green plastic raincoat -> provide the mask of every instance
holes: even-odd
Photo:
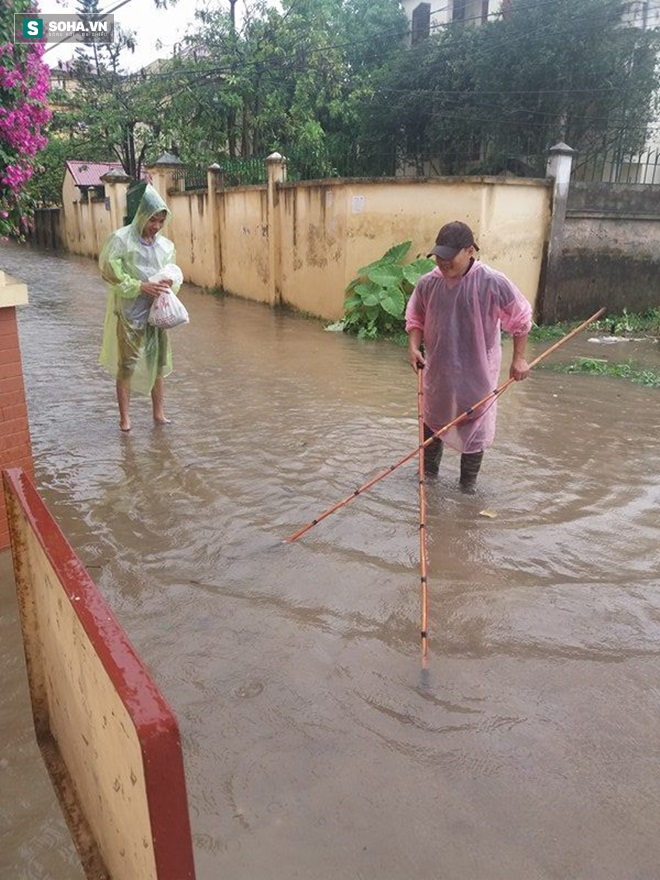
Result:
[[[170,212],[162,198],[151,185],[147,185],[132,223],[113,232],[104,245],[99,258],[100,274],[109,285],[103,338],[99,362],[114,377],[130,382],[131,389],[143,394],[150,394],[156,378],[168,376],[172,371],[172,353],[167,331],[148,324],[148,317],[153,298],[140,292],[140,285],[168,264],[175,263],[175,249],[173,243],[159,232],[150,245],[143,241],[142,234],[146,223],[155,214],[165,211],[167,215],[164,226],[170,220]],[[180,285],[175,283],[171,289],[176,293]]]

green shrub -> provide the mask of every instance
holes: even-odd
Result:
[[[358,270],[358,276],[346,287],[347,297],[344,303],[344,315],[340,325],[334,325],[334,329],[342,329],[361,338],[393,337],[403,331],[406,304],[419,278],[435,267],[435,261],[425,258],[417,258],[412,263],[402,264],[413,242],[408,241],[393,246],[378,260]]]

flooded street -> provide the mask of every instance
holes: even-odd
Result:
[[[458,492],[458,456],[448,451],[428,493],[430,662],[420,670],[417,462],[413,459],[290,545],[282,540],[417,445],[416,379],[401,348],[324,331],[320,323],[183,287],[191,324],[173,330],[174,372],[166,382],[166,408],[174,424],[155,428],[147,398],[133,398],[131,434],[119,432],[113,380],[97,366],[106,295],[92,260],[0,245],[0,266],[29,284],[30,304],[18,313],[37,485],[52,513],[110,605],[178,718],[182,739],[198,880],[582,880],[656,880],[660,875],[660,736],[660,391],[605,377],[559,374],[549,367],[578,355],[640,360],[660,372],[660,345],[650,340],[595,347],[585,332],[501,397],[496,444],[486,454],[476,497]],[[82,880],[83,875],[34,740],[8,552],[0,555],[0,658],[4,694],[0,733],[0,878],[8,880]],[[530,359],[550,345],[531,344]]]

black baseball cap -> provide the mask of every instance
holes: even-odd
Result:
[[[427,256],[436,256],[444,260],[452,260],[460,250],[472,246],[478,251],[479,249],[474,240],[474,236],[472,231],[468,225],[460,221],[453,221],[446,224],[439,230],[434,247]]]

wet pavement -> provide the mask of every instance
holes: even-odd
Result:
[[[0,266],[29,284],[30,305],[18,312],[37,484],[51,511],[101,590],[178,717],[182,736],[198,880],[401,879],[414,875],[427,880],[653,880],[660,876],[660,775],[657,771],[660,635],[660,392],[612,378],[558,374],[544,365],[501,397],[497,441],[485,458],[477,496],[467,498],[457,490],[458,457],[448,452],[428,495],[430,644],[427,670],[420,669],[417,478],[414,458],[291,545],[283,539],[417,445],[416,380],[401,348],[324,331],[321,323],[188,287],[183,295],[192,323],[172,331],[175,373],[167,380],[168,427],[153,427],[147,399],[134,398],[130,435],[118,431],[113,382],[97,365],[106,294],[91,260],[0,244]],[[34,742],[8,553],[0,554],[0,659],[4,692],[0,743],[0,878],[74,880],[83,876]],[[579,354],[623,360],[633,356],[660,372],[660,345],[649,340],[597,346],[587,333],[548,360],[555,364]],[[532,344],[530,358],[550,344]]]

